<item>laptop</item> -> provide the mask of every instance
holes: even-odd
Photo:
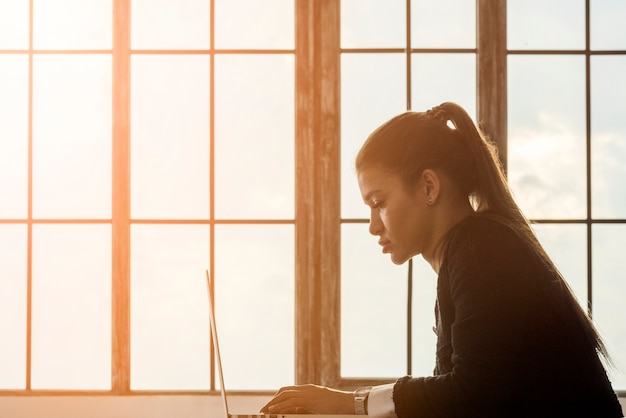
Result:
[[[220,383],[220,390],[226,418],[301,418],[312,415],[298,414],[267,414],[258,412],[243,414],[232,414],[229,412],[227,394],[224,383],[224,377],[220,353],[215,315],[213,304],[213,288],[211,279],[208,270],[206,270],[206,276],[208,292],[209,306],[209,314],[210,330],[212,334],[212,341],[217,363],[219,383]],[[315,417],[322,418],[354,418],[358,415],[342,415],[338,414],[332,415],[328,415],[316,414]]]

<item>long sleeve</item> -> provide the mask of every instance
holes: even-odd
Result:
[[[397,382],[394,391],[395,410],[398,417],[403,417],[560,416],[623,416],[593,344],[576,319],[568,291],[534,251],[505,226],[490,221],[474,219],[460,227],[448,247],[438,279],[438,335],[436,376],[420,378],[405,377]]]
[[[374,386],[370,392],[368,399],[368,416],[374,418],[397,418],[393,401],[393,395],[394,383],[390,384]]]

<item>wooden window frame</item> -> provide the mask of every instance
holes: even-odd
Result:
[[[388,380],[347,379],[340,376],[340,141],[340,0],[295,0],[296,85],[295,104],[295,172],[296,196],[295,223],[295,320],[296,330],[295,353],[295,383],[313,382],[336,387],[351,387]],[[194,394],[198,391],[155,391],[131,390],[130,319],[130,231],[132,222],[130,211],[130,165],[131,35],[130,0],[113,0],[112,51],[98,51],[112,54],[112,219],[112,254],[111,391],[35,390],[31,388],[30,329],[32,260],[29,244],[26,390],[2,390],[0,395],[69,395]],[[506,105],[503,40],[495,34],[504,35],[504,2],[478,1],[479,18],[478,49],[478,85],[480,91],[490,91],[488,95],[478,94],[478,113],[491,123],[487,127],[495,138],[504,138]],[[30,0],[30,40],[28,53],[31,69],[34,52],[32,44],[33,4]],[[32,105],[29,111],[29,165],[32,169]],[[27,225],[30,236],[33,222],[30,205]],[[32,96],[32,69],[28,93]],[[32,191],[32,180],[29,176],[29,187]],[[482,26],[489,27],[488,31],[480,30]]]
[[[367,384],[387,383],[389,379],[346,378],[341,376],[341,321],[340,314],[341,270],[340,153],[341,131],[341,89],[340,0],[294,0],[295,8],[295,201],[295,383],[315,383],[328,386],[350,389]],[[112,339],[111,391],[33,391],[30,387],[30,327],[31,257],[29,245],[28,265],[27,385],[26,390],[0,391],[0,395],[104,395],[205,393],[180,391],[137,391],[130,388],[130,80],[130,0],[113,0],[113,22],[112,69],[113,80],[112,147],[113,162],[112,253]],[[507,76],[506,1],[476,0],[477,23],[476,32],[477,117],[482,128],[497,144],[502,162],[506,169],[507,151]],[[591,232],[592,219],[588,218],[588,286],[591,299]],[[29,61],[32,69],[32,5],[31,1]],[[587,0],[587,66],[589,62],[589,0]],[[32,209],[29,205],[28,234],[32,234]],[[32,145],[29,145],[29,167],[32,167]],[[589,128],[589,96],[586,103]],[[32,128],[29,128],[29,144],[32,144]],[[32,72],[28,94],[32,95]],[[409,11],[411,1],[407,0],[406,6]],[[32,113],[28,124],[32,127]],[[29,190],[33,181],[29,176]]]
[[[391,379],[376,379],[348,378],[340,376],[340,324],[340,262],[340,165],[339,161],[340,127],[340,0],[322,0],[311,3],[306,0],[296,0],[297,34],[297,122],[296,127],[298,172],[296,180],[298,191],[296,262],[297,268],[296,331],[296,383],[314,382],[328,386],[349,389],[368,384],[388,383]],[[496,143],[503,168],[507,170],[507,129],[508,109],[507,60],[509,55],[519,53],[567,53],[584,54],[586,58],[586,141],[587,217],[579,220],[534,219],[530,222],[548,224],[583,223],[587,229],[587,310],[592,315],[592,226],[599,224],[626,224],[626,219],[595,219],[591,217],[591,116],[590,57],[597,55],[625,55],[626,51],[590,51],[590,0],[585,1],[586,49],[578,51],[510,51],[507,47],[507,1],[476,0],[476,62],[477,120],[481,128]],[[626,396],[626,391],[617,391],[619,396]],[[407,0],[406,5],[408,12],[411,1]]]

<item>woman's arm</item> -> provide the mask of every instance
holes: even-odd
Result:
[[[290,386],[281,388],[271,401],[266,404],[260,411],[264,413],[281,414],[293,413],[300,414],[355,414],[353,392],[347,391],[342,391],[312,384],[304,385]]]

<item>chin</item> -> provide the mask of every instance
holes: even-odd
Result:
[[[391,260],[393,264],[397,265],[401,265],[405,263],[410,257],[402,257],[394,256],[392,253],[391,258]]]
[[[389,255],[391,260],[393,264],[397,265],[401,265],[405,263],[409,260],[418,255],[422,253],[418,251],[416,252],[409,252],[401,254],[391,252]]]

